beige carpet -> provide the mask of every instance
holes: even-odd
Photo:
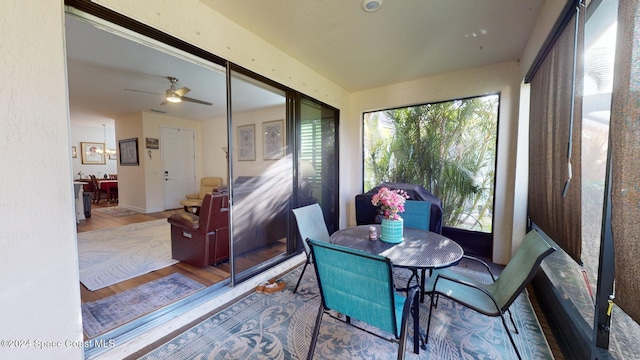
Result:
[[[89,290],[94,291],[174,264],[178,261],[171,258],[170,225],[165,218],[158,220],[131,224],[119,227],[102,229],[78,234],[78,252],[79,258],[80,280]]]

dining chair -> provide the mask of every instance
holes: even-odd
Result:
[[[413,335],[414,352],[418,355],[420,342],[419,321],[418,288],[414,287],[409,290],[406,297],[396,292],[393,280],[393,270],[391,261],[387,257],[368,253],[342,246],[316,240],[309,238],[307,242],[314,260],[313,262],[316,272],[321,301],[307,358],[312,359],[314,354],[323,316],[326,312],[331,317],[331,310],[344,315],[347,324],[389,341],[398,343],[397,359],[404,359],[406,345],[409,316],[413,318]],[[351,322],[352,318],[382,330],[393,335],[392,337],[377,334]]]
[[[310,238],[328,243],[330,240],[330,236],[326,225],[321,207],[317,202],[313,204],[294,209],[292,211],[296,220],[298,231],[302,240],[307,259],[293,292],[295,294],[297,290],[308,264],[311,262],[310,250],[307,244],[306,240]]]
[[[102,197],[103,194],[105,199],[107,199],[108,198],[106,190],[102,189],[101,188],[99,184],[95,175],[90,175],[94,190],[93,199],[96,204],[99,203],[99,202]]]
[[[504,315],[507,311],[516,335],[518,331],[509,308],[535,275],[545,257],[557,250],[546,242],[537,231],[532,230],[524,238],[519,248],[503,270],[497,279],[491,271],[489,266],[482,260],[468,256],[464,258],[480,262],[489,272],[493,282],[486,284],[460,274],[448,268],[434,271],[424,291],[431,295],[431,301],[426,333],[425,343],[428,343],[429,330],[432,316],[440,295],[448,298],[462,305],[485,315],[495,317],[499,316],[517,356],[522,359],[506,322]]]
[[[431,217],[431,202],[425,201],[406,200],[404,206],[405,212],[400,214],[403,219],[405,227],[415,228],[427,231],[429,230],[430,223]]]
[[[404,222],[404,227],[420,229],[420,230],[429,231],[431,220],[431,202],[427,201],[406,200],[404,206],[405,211],[401,215]],[[418,283],[420,283],[420,277],[417,269],[411,269],[411,273],[412,273],[407,282],[407,289],[415,277]],[[421,269],[421,275],[423,279],[426,275],[426,269]],[[424,295],[421,293],[421,302],[424,302]]]

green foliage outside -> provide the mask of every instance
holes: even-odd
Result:
[[[385,181],[419,184],[442,200],[444,213],[444,226],[491,232],[493,205],[499,95],[489,95],[480,97],[367,113],[364,120],[364,187],[366,191]]]

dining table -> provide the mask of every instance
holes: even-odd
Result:
[[[375,228],[377,234],[381,233],[380,225],[360,225],[339,230],[332,234],[330,238],[331,243],[382,256],[389,258],[394,267],[410,269],[417,277],[417,271],[421,272],[419,279],[421,302],[424,302],[424,294],[426,271],[457,265],[464,253],[462,247],[454,241],[438,233],[407,227],[403,228],[403,241],[399,243],[389,243],[381,241],[378,234],[375,240],[370,240],[369,236],[371,227]]]
[[[106,191],[107,193],[108,202],[111,203],[117,203],[118,201],[118,180],[114,180],[107,179],[103,180],[98,180],[98,185],[101,189]]]

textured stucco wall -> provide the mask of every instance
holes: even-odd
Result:
[[[3,180],[0,189],[0,246],[1,250],[0,273],[0,316],[3,324],[0,328],[0,359],[82,359],[82,335],[75,221],[75,209],[72,180],[70,137],[67,104],[62,1],[26,2],[18,0],[2,1],[0,68],[2,72],[2,85],[0,91],[0,145],[3,155],[0,159]],[[17,340],[16,347],[9,347],[5,340]]]

